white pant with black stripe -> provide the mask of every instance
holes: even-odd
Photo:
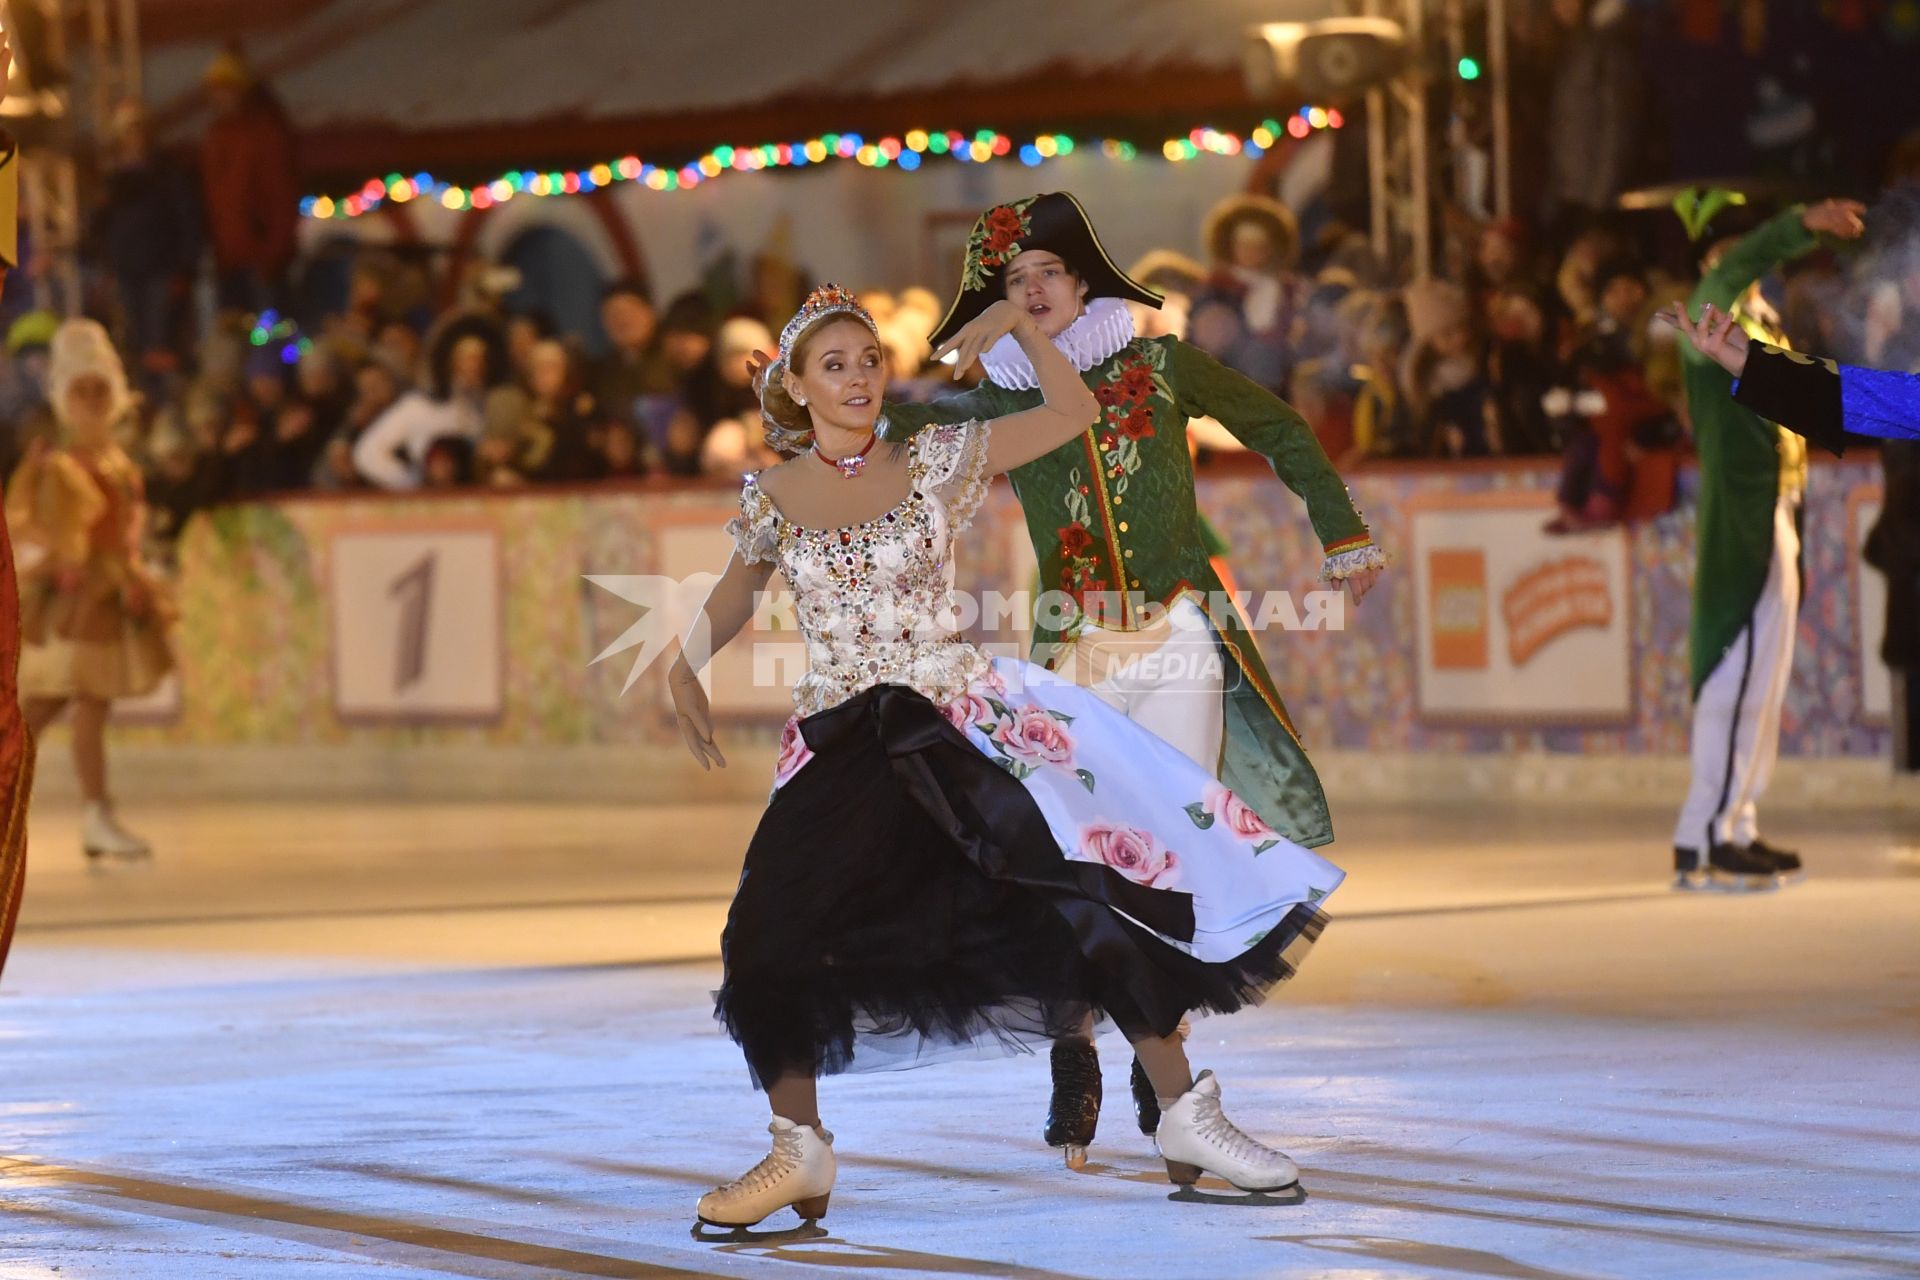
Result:
[[[1155,626],[1144,631],[1122,632],[1086,625],[1057,668],[1140,726],[1159,736],[1216,777],[1220,769],[1224,730],[1225,660],[1208,616],[1190,597],[1182,596]]]
[[[1792,667],[1800,592],[1798,564],[1800,541],[1795,522],[1797,495],[1783,495],[1775,510],[1772,564],[1751,620],[1707,678],[1695,701],[1692,725],[1690,790],[1674,832],[1675,847],[1698,850],[1704,862],[1710,843],[1746,846],[1758,835],[1757,803],[1766,788],[1776,760],[1782,712]]]

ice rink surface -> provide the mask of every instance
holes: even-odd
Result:
[[[1347,807],[1331,856],[1352,874],[1331,905],[1336,921],[1297,981],[1262,1009],[1197,1025],[1192,1057],[1222,1077],[1229,1114],[1303,1165],[1304,1202],[1249,1200],[1212,1183],[1176,1196],[1128,1115],[1123,1044],[1102,1040],[1109,1103],[1090,1167],[1074,1175],[1037,1139],[1048,1086],[1044,1059],[1024,1057],[830,1081],[821,1092],[842,1164],[831,1215],[812,1233],[785,1214],[754,1239],[702,1243],[691,1234],[695,1197],[765,1154],[765,1107],[710,1015],[718,931],[754,809],[186,804],[128,812],[161,851],[152,869],[89,873],[75,849],[76,814],[55,805],[36,811],[26,915],[0,1004],[0,1278],[52,1278],[851,1276],[1056,1278],[1829,1277],[1920,1276],[1920,829],[1911,818],[1778,815],[1768,837],[1808,855],[1807,882],[1772,894],[1730,896],[1669,893],[1666,809]]]

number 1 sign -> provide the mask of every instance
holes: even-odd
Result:
[[[496,719],[503,710],[502,606],[498,542],[491,530],[398,529],[336,533],[330,543],[334,705],[341,719],[419,721]]]

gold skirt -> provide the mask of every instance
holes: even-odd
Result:
[[[150,606],[138,615],[126,607],[122,588],[126,571],[110,575],[89,572],[78,592],[55,593],[48,578],[40,573],[23,573],[20,579],[22,630],[18,686],[21,699],[87,697],[109,700],[142,696],[155,690],[175,664],[169,634],[175,611],[162,585],[135,569]]]

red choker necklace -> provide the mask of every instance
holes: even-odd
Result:
[[[810,451],[825,464],[837,468],[843,476],[850,479],[858,476],[863,468],[866,455],[874,446],[878,439],[877,431],[857,453],[836,459],[830,458],[819,450],[817,439]]]

